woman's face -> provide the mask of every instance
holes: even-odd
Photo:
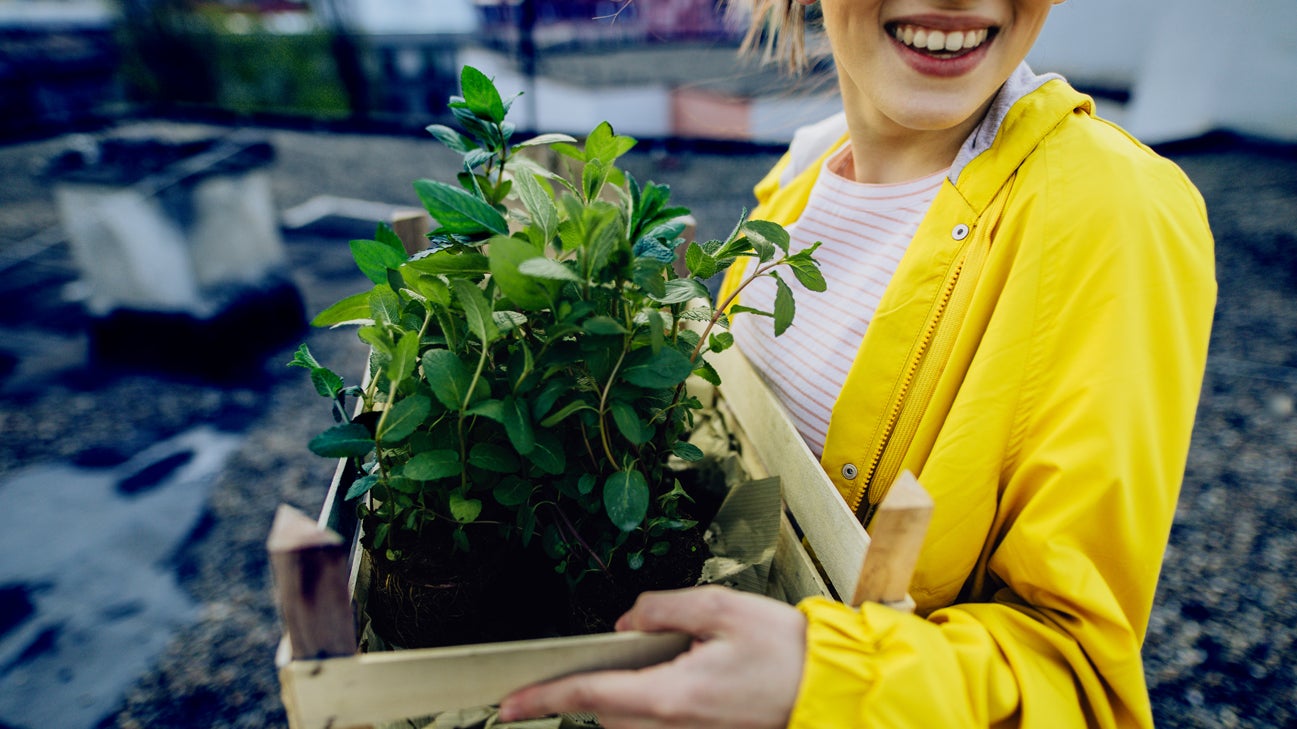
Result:
[[[876,133],[892,135],[912,131],[966,130],[979,119],[990,99],[1030,50],[1055,0],[820,0],[824,22],[834,53],[842,91],[850,115]]]

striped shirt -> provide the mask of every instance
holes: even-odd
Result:
[[[788,227],[794,253],[818,241],[823,242],[814,255],[828,284],[825,293],[808,292],[786,269],[779,273],[793,291],[797,309],[792,326],[776,340],[771,318],[746,314],[736,316],[732,329],[737,343],[786,407],[801,434],[816,457],[822,454],[832,408],[883,292],[948,172],[944,170],[918,180],[895,184],[864,184],[843,176],[839,171],[852,169],[849,146],[827,159],[800,219]],[[775,280],[764,276],[742,290],[741,304],[761,310],[774,311]]]

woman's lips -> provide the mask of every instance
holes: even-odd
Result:
[[[894,23],[887,26],[888,33],[904,61],[917,72],[928,76],[947,77],[962,75],[977,65],[986,54],[995,37],[997,29],[993,26],[958,28],[939,28],[913,23]]]

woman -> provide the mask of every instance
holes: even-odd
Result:
[[[798,297],[797,338],[772,339],[757,320],[736,328],[736,338],[787,406],[836,487],[864,519],[900,469],[911,469],[935,499],[935,516],[910,590],[919,608],[913,616],[870,603],[857,610],[817,598],[796,606],[715,588],[645,596],[618,624],[619,629],[682,630],[697,637],[693,648],[675,661],[642,671],[587,674],[519,691],[501,704],[504,720],[577,709],[596,712],[605,726],[1151,727],[1140,652],[1185,461],[1203,371],[1215,293],[1211,236],[1201,198],[1179,169],[1093,113],[1092,101],[1055,76],[1035,76],[1023,62],[1055,0],[820,0],[819,7],[838,71],[844,114],[799,132],[788,153],[756,190],[761,205],[752,216],[791,225],[796,245],[819,239],[829,292]],[[744,297],[756,305],[767,292],[745,290]]]

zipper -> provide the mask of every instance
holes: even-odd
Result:
[[[902,463],[939,381],[959,333],[989,247],[975,230],[960,260],[944,283],[936,310],[924,330],[915,354],[907,367],[898,392],[889,411],[882,435],[870,458],[860,484],[848,504],[866,527],[901,470]]]

